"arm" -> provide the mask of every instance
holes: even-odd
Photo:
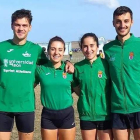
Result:
[[[76,96],[79,96],[81,91],[78,78],[78,71],[75,65],[75,71],[73,75],[73,79],[72,86],[73,91],[78,95]]]
[[[34,88],[38,85],[40,81],[39,80],[38,72],[39,66],[36,66],[35,75]]]

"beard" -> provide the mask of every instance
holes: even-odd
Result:
[[[123,37],[127,36],[130,32],[130,28],[128,28],[126,33],[124,34],[120,33],[119,30],[116,30],[116,31],[118,35],[119,36],[123,38]]]

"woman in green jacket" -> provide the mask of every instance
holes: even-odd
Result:
[[[41,102],[43,106],[43,108],[41,118],[41,124],[42,140],[57,140],[57,136],[59,136],[59,140],[74,140],[75,138],[75,128],[74,115],[74,111],[72,106],[73,102],[73,100],[71,92],[71,83],[73,80],[73,75],[66,72],[65,71],[65,65],[62,61],[65,49],[65,43],[62,38],[56,36],[51,39],[50,40],[48,46],[48,55],[49,53],[50,60],[47,64],[40,66],[37,67],[36,72],[36,83],[40,82],[41,90]]]
[[[73,83],[74,91],[79,95],[78,104],[77,104],[80,120],[80,124],[82,136],[83,140],[96,140],[98,135],[99,139],[100,140],[112,140],[111,122],[110,119],[110,98],[111,94],[110,89],[110,84],[109,69],[107,64],[105,60],[98,56],[97,57],[98,45],[98,39],[96,35],[92,33],[86,33],[88,34],[84,34],[80,41],[80,46],[83,53],[85,57],[85,59],[75,64],[74,82]]]

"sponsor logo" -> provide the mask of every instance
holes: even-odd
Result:
[[[101,78],[102,78],[102,71],[98,71],[98,77]]]
[[[27,51],[21,55],[25,56],[23,57],[31,57],[31,53],[30,55]]]
[[[22,67],[22,65],[33,65],[33,61],[28,61],[24,60],[26,61],[13,60],[3,59],[4,68],[5,67],[11,66],[14,67]]]
[[[10,49],[8,50],[7,51],[7,52],[11,52],[15,49]]]
[[[4,59],[3,61],[4,63],[4,67],[8,67],[8,59]]]
[[[67,73],[63,72],[63,78],[66,79],[67,77]]]
[[[129,54],[129,58],[131,61],[134,57],[134,54],[135,53],[131,52]]]
[[[16,70],[8,69],[4,69],[2,70],[6,73],[18,73],[29,74],[33,73],[31,71],[21,70]]]

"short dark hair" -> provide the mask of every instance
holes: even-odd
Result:
[[[22,10],[18,10],[13,13],[11,19],[11,23],[13,24],[17,19],[26,18],[28,19],[30,25],[32,21],[32,15],[30,10],[20,9]]]
[[[130,13],[131,19],[133,19],[133,14],[132,10],[128,7],[125,6],[121,6],[119,7],[114,11],[113,15],[113,19],[116,17],[114,16],[118,16],[126,13]]]
[[[63,45],[64,43],[64,52],[65,50],[65,44],[64,40],[60,37],[58,36],[56,36],[52,38],[49,40],[47,51],[49,51],[50,48],[52,43],[55,41],[58,41],[62,43]]]
[[[79,42],[80,48],[82,48],[82,44],[83,44],[85,38],[90,37],[92,37],[95,41],[97,44],[97,48],[99,46],[98,37],[93,33],[87,33],[83,35]]]

